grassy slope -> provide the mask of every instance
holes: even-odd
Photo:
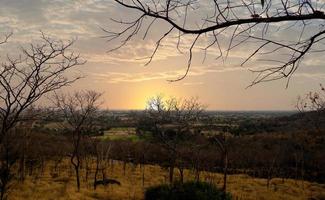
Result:
[[[43,176],[36,180],[29,176],[24,183],[13,184],[9,199],[21,200],[52,199],[81,199],[93,199],[108,199],[106,200],[131,199],[137,200],[143,198],[143,193],[146,187],[147,187],[167,182],[167,172],[159,167],[147,165],[145,168],[145,186],[142,188],[142,174],[139,166],[135,167],[127,164],[125,176],[122,163],[115,163],[114,167],[110,167],[107,171],[108,178],[113,178],[120,181],[122,185],[117,187],[116,185],[105,187],[99,186],[95,192],[92,188],[92,175],[88,183],[83,179],[81,191],[77,193],[73,176],[67,173],[68,169],[62,169],[60,176],[56,178],[52,178],[47,169]],[[233,196],[239,199],[267,199],[271,200],[280,199],[288,200],[305,199],[325,199],[325,185],[301,181],[287,180],[283,183],[281,179],[272,179],[269,189],[266,186],[266,180],[252,178],[246,175],[231,175],[229,178],[229,183],[228,187]],[[223,177],[219,174],[206,173],[202,172],[201,179],[221,186]],[[190,171],[186,171],[186,180],[190,180],[194,178],[190,173]]]

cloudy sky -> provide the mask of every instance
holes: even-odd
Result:
[[[107,52],[119,43],[117,42],[108,42],[105,38],[106,33],[100,28],[111,30],[119,30],[119,25],[112,22],[110,18],[121,19],[131,18],[137,14],[118,6],[110,0],[0,0],[0,34],[10,32],[14,33],[7,44],[0,47],[1,58],[8,54],[13,54],[19,47],[38,40],[41,31],[50,36],[64,40],[74,38],[78,39],[73,48],[88,62],[76,70],[86,76],[67,90],[93,89],[104,93],[105,107],[111,109],[143,109],[148,98],[161,93],[166,96],[187,97],[197,96],[209,109],[226,110],[292,110],[298,95],[303,95],[309,91],[318,89],[319,83],[325,83],[325,71],[322,67],[322,54],[307,57],[301,67],[291,80],[288,88],[286,88],[286,79],[257,85],[246,89],[255,76],[247,69],[256,67],[254,62],[245,67],[241,67],[240,63],[246,56],[247,46],[240,47],[231,52],[227,60],[223,62],[216,60],[217,49],[210,49],[204,62],[202,50],[199,44],[194,51],[194,58],[190,72],[184,80],[171,83],[167,81],[176,79],[185,73],[188,53],[181,53],[176,50],[174,38],[167,38],[151,63],[145,67],[146,60],[142,59],[151,54],[156,40],[162,33],[160,29],[164,28],[164,24],[154,27],[145,41],[139,36],[117,51],[111,53]],[[184,50],[192,38],[183,38]],[[280,37],[291,37],[288,32]],[[222,36],[226,42],[228,35],[226,34]]]

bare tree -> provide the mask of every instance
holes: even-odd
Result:
[[[183,99],[177,99],[173,97],[165,100],[162,96],[158,96],[149,100],[147,106],[146,112],[147,116],[146,120],[153,122],[151,129],[155,139],[157,139],[159,143],[161,143],[162,147],[167,150],[168,154],[169,179],[170,183],[173,183],[174,169],[178,164],[181,176],[181,182],[183,179],[183,167],[184,169],[181,153],[181,149],[178,147],[183,143],[190,140],[195,136],[195,132],[193,131],[204,111],[204,106],[199,102],[197,98]]]
[[[113,21],[121,25],[121,30],[117,31],[111,30],[106,30],[108,41],[120,39],[120,44],[114,50],[118,49],[140,34],[143,38],[147,38],[153,28],[157,23],[162,34],[157,40],[152,53],[148,58],[147,64],[151,62],[160,47],[167,38],[176,38],[175,47],[183,54],[182,42],[191,38],[190,44],[185,47],[188,51],[188,64],[184,75],[172,81],[182,80],[188,74],[191,64],[195,47],[199,48],[206,55],[209,50],[219,59],[226,60],[231,50],[244,45],[245,49],[251,47],[249,52],[241,64],[242,66],[255,57],[260,60],[264,67],[252,69],[257,75],[252,84],[285,78],[289,81],[291,77],[298,68],[306,55],[314,53],[322,52],[324,48],[325,22],[324,8],[325,4],[321,1],[304,0],[300,1],[288,0],[263,0],[251,1],[243,0],[239,1],[223,0],[218,1],[176,0],[113,0],[119,5],[136,13],[136,17],[122,19]],[[290,39],[284,37],[285,32],[290,33]],[[276,36],[281,34],[281,38]],[[201,40],[206,40],[204,44]]]
[[[76,54],[68,49],[73,45],[74,41],[68,41],[67,43],[49,38],[42,34],[42,43],[37,45],[31,44],[29,48],[22,48],[22,54],[17,58],[13,58],[7,57],[7,62],[3,63],[1,67],[0,78],[0,83],[1,87],[0,94],[1,103],[0,114],[2,124],[1,125],[1,133],[0,141],[7,131],[23,119],[20,118],[22,112],[38,101],[41,97],[48,93],[69,85],[79,79],[81,77],[79,76],[69,79],[65,73],[70,69],[76,66],[84,63],[84,61],[80,61],[79,55],[74,55]]]
[[[320,91],[310,92],[303,97],[298,97],[296,107],[298,111],[306,115],[307,117],[315,127],[316,130],[319,134],[321,131],[321,124],[323,123],[325,111],[325,89],[321,83],[320,86]]]
[[[99,101],[102,94],[94,91],[82,91],[71,94],[56,94],[53,99],[54,105],[61,111],[63,115],[65,120],[62,125],[67,130],[68,137],[71,141],[72,145],[72,152],[70,156],[70,160],[75,170],[77,187],[78,191],[80,191],[80,167],[82,155],[81,154],[82,144],[87,135],[89,135],[94,127],[95,123],[95,119],[101,102]]]
[[[7,185],[12,176],[10,168],[15,162],[14,155],[11,154],[12,146],[14,144],[16,129],[19,124],[29,119],[25,112],[42,97],[47,94],[63,87],[68,86],[80,78],[80,76],[69,78],[66,76],[66,72],[75,67],[84,63],[70,48],[73,44],[74,40],[66,42],[52,39],[42,34],[42,42],[36,44],[32,44],[27,48],[22,48],[20,55],[15,58],[7,56],[6,62],[2,63],[0,69],[0,138],[1,160],[0,168],[1,174],[1,195],[0,199],[6,198]],[[10,34],[5,37],[5,42],[12,35]]]

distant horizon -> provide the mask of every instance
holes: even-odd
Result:
[[[215,109],[205,109],[205,111],[212,112],[294,112],[292,113],[296,112],[300,112],[297,110],[223,110],[219,109],[221,110]],[[117,111],[143,111],[147,109],[102,109],[100,110]]]

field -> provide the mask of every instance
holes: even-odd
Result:
[[[143,199],[145,188],[167,182],[167,171],[158,166],[149,165],[145,165],[144,186],[142,180],[142,170],[139,165],[135,166],[131,164],[127,164],[124,172],[122,162],[115,161],[107,170],[107,176],[121,182],[121,186],[115,185],[105,186],[107,187],[100,186],[94,191],[92,181],[93,175],[86,182],[84,176],[82,176],[82,187],[80,192],[77,192],[73,172],[69,167],[68,162],[61,166],[61,173],[57,177],[50,173],[50,166],[45,170],[43,175],[37,178],[27,176],[24,182],[14,183],[10,192],[9,199],[16,200],[32,200],[41,199],[48,200],[52,199],[91,200],[99,199],[108,200],[118,200],[123,199],[138,200]],[[288,179],[283,179],[276,178],[272,179],[268,189],[266,185],[266,179],[261,179],[253,178],[247,175],[229,175],[228,190],[235,199],[245,199],[252,200],[259,199],[272,200],[281,199],[285,200],[308,199],[325,199],[325,185],[303,181]],[[202,172],[200,179],[221,186],[222,182],[222,178],[221,174]],[[188,169],[185,173],[185,180],[192,180],[193,177]],[[178,174],[176,173],[176,179]]]
[[[135,128],[128,128],[118,127],[116,128],[112,128],[109,130],[105,131],[103,136],[101,136],[102,139],[117,140],[128,140],[135,141],[139,140],[139,138],[135,133]]]
[[[9,184],[8,195],[9,200],[59,199],[112,200],[137,200],[144,199],[144,193],[149,187],[167,184],[171,181],[169,171],[173,166],[174,170],[173,182],[181,179],[179,170],[187,168],[192,170],[184,170],[184,181],[191,181],[196,180],[196,173],[200,172],[200,181],[213,184],[221,189],[223,185],[223,174],[212,173],[212,171],[222,172],[224,168],[224,154],[212,139],[219,141],[223,148],[227,148],[228,169],[227,190],[234,199],[253,200],[257,199],[274,200],[280,199],[287,200],[320,200],[325,199],[324,160],[324,153],[325,136],[316,132],[306,132],[313,129],[300,130],[303,119],[294,120],[279,118],[273,118],[266,113],[263,117],[253,115],[238,117],[242,115],[221,116],[217,113],[210,113],[210,117],[214,117],[214,128],[203,124],[204,118],[198,123],[193,123],[187,126],[185,138],[177,125],[170,122],[159,125],[151,124],[150,118],[145,120],[140,113],[133,115],[127,113],[122,116],[129,116],[128,121],[115,121],[112,126],[107,126],[107,119],[98,122],[93,130],[82,137],[79,149],[81,189],[78,193],[77,188],[75,169],[70,162],[73,145],[72,139],[59,125],[55,120],[41,121],[26,136],[20,137],[17,148],[24,147],[22,153],[12,169],[13,178]],[[97,186],[96,191],[93,186],[96,166],[98,168],[97,181],[106,178],[117,180],[122,185]],[[223,132],[228,126],[230,133]],[[151,165],[141,165],[138,163],[150,163]],[[20,177],[25,177],[23,182]]]

